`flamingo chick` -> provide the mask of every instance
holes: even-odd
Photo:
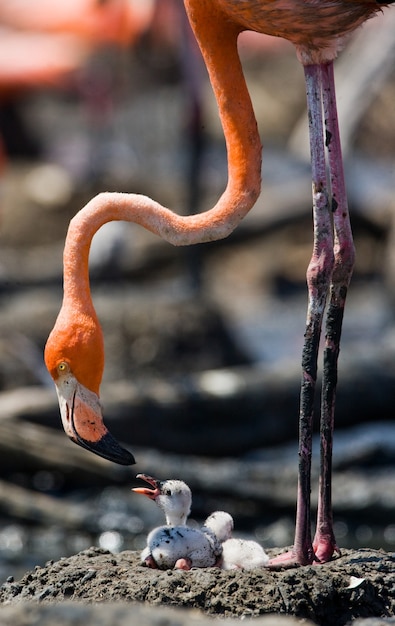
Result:
[[[217,537],[222,542],[222,556],[218,564],[223,570],[241,569],[250,570],[265,566],[269,563],[269,558],[260,544],[254,541],[240,538],[233,538],[232,535],[234,524],[232,516],[228,513],[223,511],[215,511],[205,520],[205,526],[211,529]]]
[[[153,500],[165,514],[166,525],[155,528],[148,535],[146,548],[142,551],[141,560],[147,567],[162,569],[177,569],[188,570],[194,567],[211,567],[216,565],[222,552],[221,543],[211,529],[205,526],[200,530],[185,526],[190,511],[192,500],[190,488],[181,480],[170,480],[160,481],[145,474],[136,475],[154,488],[138,487],[131,490],[135,492],[146,496]]]

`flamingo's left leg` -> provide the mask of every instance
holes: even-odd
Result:
[[[331,492],[332,472],[332,455],[335,401],[337,381],[337,368],[344,309],[347,292],[353,269],[355,253],[349,216],[345,185],[337,114],[333,68],[333,63],[321,66],[322,76],[324,114],[326,130],[326,145],[328,156],[331,190],[331,207],[333,215],[334,235],[334,253],[335,261],[330,289],[330,296],[326,319],[323,375],[322,390],[320,438],[321,436],[321,460],[317,523],[313,546],[317,561],[327,562],[338,549],[334,535]]]

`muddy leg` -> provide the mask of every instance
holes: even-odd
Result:
[[[312,433],[313,412],[317,373],[317,363],[323,316],[334,264],[332,222],[330,212],[327,184],[322,112],[322,82],[321,65],[305,66],[305,73],[309,126],[312,170],[313,214],[314,236],[313,254],[307,272],[308,296],[309,297],[305,337],[302,359],[302,378],[299,423],[299,470],[295,538],[294,546],[291,552],[270,560],[268,567],[290,567],[298,564],[303,565],[313,563],[314,555],[311,538],[311,518],[310,505],[311,477]]]
[[[338,363],[343,316],[347,292],[353,269],[355,253],[349,217],[345,185],[336,105],[333,64],[322,66],[323,96],[324,112],[332,199],[331,204],[334,228],[334,253],[335,261],[330,290],[330,296],[326,320],[320,432],[321,444],[321,458],[319,495],[316,532],[313,544],[317,559],[322,562],[328,561],[338,549],[333,530],[333,520],[331,495],[334,418]]]

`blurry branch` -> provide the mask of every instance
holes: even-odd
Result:
[[[85,527],[90,524],[89,519],[91,512],[89,508],[83,504],[76,504],[57,499],[57,498],[18,486],[2,480],[0,482],[0,508],[8,514],[17,518],[37,523],[54,524],[68,528],[78,528]]]
[[[297,442],[279,447],[267,447],[240,458],[235,455],[225,458],[210,458],[196,455],[172,454],[152,449],[133,447],[138,465],[127,468],[114,465],[69,442],[63,433],[15,417],[16,409],[14,405],[14,416],[4,417],[0,409],[0,456],[2,468],[12,477],[13,471],[57,470],[75,485],[93,485],[97,488],[116,483],[131,487],[137,483],[135,476],[142,471],[161,478],[182,478],[191,486],[197,507],[204,502],[210,509],[232,507],[232,502],[254,502],[271,510],[293,510],[297,477]],[[393,493],[395,488],[395,473],[393,467],[393,456],[395,448],[395,433],[390,423],[370,426],[358,426],[351,434],[338,432],[335,459],[334,500],[338,511],[357,510],[379,512],[386,517],[393,514],[394,503],[384,494]],[[36,523],[56,524],[70,529],[81,528],[97,531],[97,520],[91,501],[76,503],[31,490],[3,480],[0,483],[0,509],[15,518]],[[315,503],[319,463],[317,438],[313,463],[314,490],[312,496]],[[372,459],[379,459],[384,465],[383,471],[370,471]],[[184,436],[188,438],[190,429],[184,415]],[[244,421],[240,428],[246,428]]]

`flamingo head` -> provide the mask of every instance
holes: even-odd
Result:
[[[81,326],[63,325],[61,315],[47,341],[44,357],[47,368],[54,381],[58,397],[63,428],[70,439],[77,444],[106,459],[122,465],[130,465],[135,463],[133,455],[119,445],[103,423],[102,408],[99,395],[99,389],[104,367],[104,353],[101,329],[90,328],[90,332],[83,332]]]
[[[160,481],[153,477],[146,474],[139,474],[136,476],[148,484],[153,488],[141,487],[133,488],[132,491],[144,495],[154,501],[165,514],[167,525],[181,525],[185,524],[191,508],[192,498],[190,488],[183,481],[177,480],[170,480]]]

